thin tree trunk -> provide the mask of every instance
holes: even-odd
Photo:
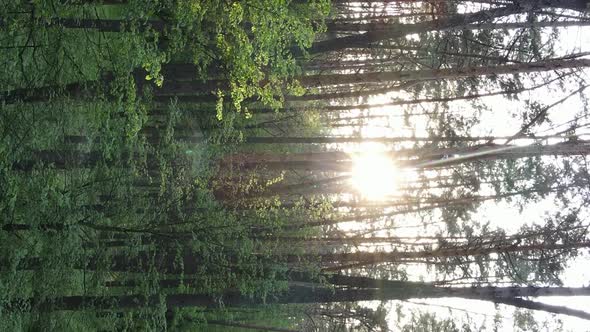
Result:
[[[381,108],[395,106],[412,105],[426,103],[441,103],[465,100],[473,100],[488,97],[502,95],[518,94],[523,92],[530,91],[546,86],[562,78],[562,76],[544,83],[534,86],[524,88],[508,90],[495,91],[483,93],[468,95],[450,97],[430,98],[420,98],[408,100],[400,100],[379,104],[367,104],[345,105],[331,105],[323,106],[319,109],[322,113],[346,111],[359,109],[363,110],[366,109]],[[253,108],[249,110],[254,113],[275,113],[276,111],[272,109],[257,109]],[[291,107],[280,110],[283,112],[301,111],[301,108]]]
[[[484,30],[507,29],[541,28],[555,28],[562,27],[585,26],[590,25],[590,21],[576,20],[578,21],[557,21],[553,22],[549,21],[541,22],[516,22],[469,24],[455,27],[456,29],[469,30]],[[387,25],[392,23],[374,23],[327,23],[328,31],[341,32],[377,31],[390,29]]]
[[[309,87],[313,87],[342,84],[375,83],[383,83],[405,81],[415,81],[449,79],[454,79],[490,75],[513,74],[522,73],[541,72],[586,67],[590,67],[590,59],[574,59],[570,60],[554,60],[493,66],[468,67],[464,68],[446,68],[430,70],[400,71],[378,72],[374,72],[350,74],[336,74],[314,75],[301,76],[296,78],[302,84]]]
[[[590,313],[580,310],[573,309],[563,306],[550,305],[544,303],[527,300],[519,298],[496,298],[493,302],[512,306],[522,308],[533,310],[537,310],[547,312],[575,317],[587,320],[590,320]]]
[[[304,137],[282,136],[273,137],[263,136],[251,136],[244,139],[244,143],[257,144],[334,144],[357,143],[384,143],[382,144],[405,142],[475,142],[510,139],[514,136],[474,136],[442,137],[438,136],[426,137],[356,137],[352,136],[342,137],[335,136],[315,137]]]
[[[286,328],[278,328],[266,326],[250,324],[235,322],[231,321],[213,320],[207,320],[206,322],[207,324],[223,326],[234,327],[244,329],[248,329],[261,331],[280,332],[298,332],[299,330],[290,329]]]
[[[498,253],[506,253],[528,251],[557,250],[562,250],[580,248],[590,248],[590,242],[582,242],[571,244],[560,244],[546,245],[542,244],[520,245],[498,245],[474,247],[467,246],[465,247],[447,248],[409,252],[364,252],[342,253],[331,253],[319,255],[322,262],[339,262],[343,263],[354,262],[381,263],[402,261],[406,259],[430,259],[454,257],[465,256],[483,256]],[[289,255],[286,260],[295,262],[300,260],[300,256]]]
[[[448,167],[476,161],[489,161],[507,159],[516,159],[530,157],[551,156],[588,155],[590,151],[590,142],[582,141],[573,141],[553,145],[501,146],[493,144],[487,144],[464,148],[428,149],[411,149],[404,151],[395,151],[390,153],[396,164],[396,168],[433,169],[443,167]],[[291,169],[318,170],[327,170],[343,172],[351,172],[353,164],[351,160],[335,160],[323,159],[319,160],[301,159],[294,156],[285,160],[266,159],[257,161],[250,159],[241,163],[240,167],[250,168],[263,167],[276,170]],[[406,157],[416,156],[418,159],[404,160],[399,160],[399,156]]]

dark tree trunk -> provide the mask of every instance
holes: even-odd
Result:
[[[390,25],[388,29],[383,29],[375,31],[369,31],[361,34],[325,40],[314,43],[308,51],[310,55],[321,53],[341,50],[351,46],[360,47],[368,47],[372,44],[383,40],[403,37],[409,34],[420,33],[436,30],[444,30],[459,27],[464,25],[481,21],[487,21],[492,19],[522,12],[524,8],[516,4],[504,7],[480,11],[475,13],[463,14],[458,14],[436,20],[408,25],[403,26],[395,25]],[[301,51],[297,48],[292,49],[293,54],[300,55]]]

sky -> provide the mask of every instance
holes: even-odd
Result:
[[[469,317],[479,322],[486,322],[490,326],[496,313],[503,317],[501,331],[514,331],[513,308],[502,305],[498,306],[498,312],[493,304],[487,302],[445,298],[434,300],[423,299],[414,301],[421,304],[403,304],[417,309],[431,311],[442,317],[450,317],[457,320],[465,319],[465,311],[470,312]],[[523,223],[542,221],[545,213],[554,212],[553,201],[549,198],[537,203],[526,206],[522,212],[518,213],[518,209],[510,203],[485,202],[473,218],[479,220],[488,220],[495,226],[514,233]],[[510,136],[519,131],[521,123],[519,119],[515,119],[513,115],[519,113],[522,104],[518,102],[508,102],[500,96],[486,98],[487,103],[492,107],[492,112],[483,112],[479,118],[480,122],[471,132],[473,136]],[[369,121],[360,134],[365,137],[399,136],[406,135],[426,136],[425,127],[418,124],[411,133],[404,125],[401,119],[395,115],[401,112],[395,107],[373,109],[370,114],[382,114],[390,117],[385,122],[383,118]],[[571,27],[562,29],[561,37],[557,44],[558,55],[590,50],[590,28]],[[590,286],[590,259],[587,252],[572,262],[562,276],[565,285],[574,287],[579,286]],[[590,322],[571,317],[561,317],[541,312],[534,312],[537,321],[549,321],[541,331],[555,331],[557,318],[562,320],[564,331],[590,331]],[[576,96],[550,110],[549,119],[556,124],[571,120],[582,107],[580,98]],[[566,298],[552,297],[535,299],[549,304],[566,306],[575,309],[590,311],[590,297]],[[543,89],[529,93],[527,97],[548,105],[561,98],[568,93]],[[345,148],[351,151],[387,151],[388,147],[374,143],[367,143],[362,145],[351,145]],[[400,97],[395,93],[387,95],[375,96],[369,100],[369,104],[381,104],[390,101],[392,97]],[[401,236],[411,236],[425,233],[424,229],[409,228],[395,232]],[[469,103],[457,102],[452,104],[453,111],[469,110]],[[549,124],[545,124],[534,128],[536,133],[548,134]],[[339,128],[337,135],[353,135],[352,129]],[[391,310],[389,317],[392,327],[397,318],[395,310]],[[375,159],[365,164],[373,166],[361,166],[367,169],[375,169],[374,164],[379,161],[373,157],[369,157]],[[366,183],[367,179],[356,177],[352,183]],[[376,199],[384,193],[379,193],[374,196],[364,193],[367,198]],[[514,141],[514,144],[530,144],[530,141]],[[416,274],[427,274],[422,267],[417,267],[423,271],[415,271]],[[567,86],[570,91],[577,90],[578,86]],[[584,211],[584,216],[588,221],[588,211]],[[450,312],[448,307],[459,308]],[[363,170],[357,170],[358,174],[363,174]],[[371,189],[360,189],[366,193]],[[397,303],[391,302],[392,309]],[[588,78],[587,72],[583,77]],[[351,115],[358,114],[352,111]]]

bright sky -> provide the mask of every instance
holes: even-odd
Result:
[[[369,151],[368,158],[357,160],[352,182],[366,199],[376,200],[385,195],[394,193],[395,182],[400,180],[391,176],[392,165],[374,152],[389,149],[375,142],[361,145],[351,145],[350,149],[356,151]],[[485,202],[473,219],[488,220],[494,225],[507,230],[515,231],[526,222],[538,222],[543,220],[543,215],[552,210],[551,198],[538,203],[529,205],[519,214],[517,208],[508,203]],[[511,116],[520,112],[519,102],[508,102],[501,97],[489,97],[487,101],[494,111],[482,113],[479,123],[471,133],[475,136],[496,135],[494,136],[509,136],[520,130],[520,121]],[[435,312],[442,317],[452,317],[459,320],[465,319],[465,311],[471,311],[470,318],[491,323],[496,312],[493,304],[486,302],[457,299],[441,299],[437,300],[415,300],[438,306],[425,306],[421,304],[406,304],[422,310]],[[399,117],[391,116],[400,113],[395,107],[372,110],[370,114],[381,114],[389,116],[387,123],[382,119],[376,119],[361,130],[361,135],[365,137],[400,136],[405,135],[427,136],[423,127],[406,128]],[[584,51],[590,46],[590,29],[573,27],[563,32],[559,44],[560,54]],[[562,278],[566,286],[588,286],[590,281],[590,271],[587,267],[590,262],[589,255],[586,254],[572,262]],[[574,97],[550,111],[549,118],[555,123],[562,123],[573,118],[582,106],[578,97]],[[551,304],[567,306],[576,309],[590,311],[590,297],[578,298],[544,298],[538,299]],[[550,104],[564,96],[564,92],[558,91],[552,92],[544,89],[530,94],[531,99],[541,101],[545,104]],[[560,317],[566,331],[590,331],[590,324],[580,319],[569,317]],[[513,308],[500,305],[499,313],[503,318],[502,331],[514,331],[514,326],[512,316]],[[553,331],[555,327],[553,315],[535,311],[535,316],[538,321],[549,320],[548,326],[540,331]],[[425,233],[424,229],[407,228],[395,232],[401,236],[414,236]],[[372,98],[369,102],[373,104],[387,103],[394,95],[383,95]],[[455,110],[470,108],[467,103],[458,102],[453,104]],[[339,128],[338,135],[353,135],[352,129]],[[390,317],[392,324],[396,319],[395,310],[391,310]],[[544,125],[536,128],[535,132],[542,132],[548,127]],[[451,313],[445,306],[460,308]],[[415,271],[416,274],[427,274],[422,267],[417,267],[423,271]],[[573,86],[571,92],[579,87]],[[363,225],[356,223],[356,228]]]

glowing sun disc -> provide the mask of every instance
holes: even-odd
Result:
[[[395,176],[396,170],[392,161],[383,154],[373,153],[366,153],[354,158],[351,181],[353,186],[359,193],[364,198],[372,200],[381,200],[394,193],[396,189],[396,180]]]

